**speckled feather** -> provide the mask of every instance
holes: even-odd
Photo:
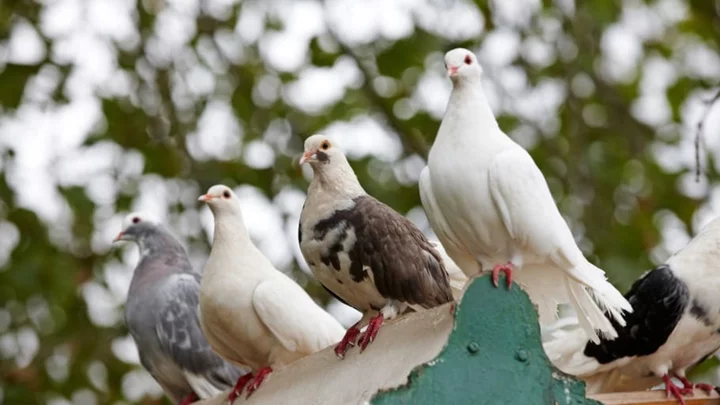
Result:
[[[427,308],[436,306],[452,300],[446,272],[441,257],[424,235],[407,219],[376,199],[368,195],[362,195],[354,198],[352,207],[334,212],[314,225],[311,237],[316,240],[322,240],[325,246],[329,246],[321,257],[325,265],[330,265],[337,271],[341,270],[339,255],[342,251],[347,254],[350,260],[349,272],[354,282],[359,282],[368,277],[367,268],[373,273],[375,286],[382,296],[413,305],[417,305]],[[343,243],[351,228],[357,239],[347,251],[343,251]],[[342,227],[344,232],[331,236],[328,231]]]

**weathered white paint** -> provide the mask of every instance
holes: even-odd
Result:
[[[248,401],[243,396],[234,401],[235,405],[278,405],[282,404],[305,405],[364,405],[378,390],[396,387],[407,382],[407,377],[413,368],[436,357],[444,346],[452,329],[453,321],[448,304],[433,309],[400,317],[386,324],[380,331],[375,341],[361,354],[356,346],[349,350],[344,360],[337,358],[331,347],[297,361],[272,374]],[[199,401],[196,405],[227,405],[227,391],[219,396],[209,400]]]

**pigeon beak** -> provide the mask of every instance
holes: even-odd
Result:
[[[309,151],[304,153],[299,162],[299,165],[302,165],[308,161],[316,159],[316,153],[312,151]]]
[[[447,69],[447,73],[449,77],[451,77],[453,76],[457,73],[458,67],[450,66]]]
[[[117,236],[113,239],[113,243],[123,240],[124,235],[123,232],[119,232]]]
[[[201,195],[198,199],[198,201],[207,202],[211,201],[214,197],[208,194],[203,194],[205,195]]]

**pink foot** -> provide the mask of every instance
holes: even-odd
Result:
[[[343,359],[348,349],[356,344],[357,337],[360,333],[360,329],[358,328],[359,322],[348,328],[343,338],[337,345],[334,350],[337,357]]]
[[[248,386],[247,389],[247,394],[246,399],[250,397],[260,386],[264,380],[266,376],[273,372],[272,367],[264,367],[258,371],[256,376]]]
[[[380,313],[372,318],[371,318],[366,330],[359,340],[360,350],[362,352],[366,349],[369,344],[374,341],[377,334],[384,321],[384,317],[382,313]]]
[[[228,400],[230,405],[234,402],[236,398],[240,395],[245,386],[253,377],[253,373],[247,373],[239,378],[236,383],[232,390],[228,396]]]
[[[502,272],[506,274],[507,286],[510,290],[512,283],[512,270],[513,264],[509,263],[505,265],[497,265],[493,267],[492,274],[492,282],[497,289],[499,278],[499,273]]]
[[[449,308],[449,311],[451,315],[454,314],[455,307],[455,303],[452,303]]]
[[[709,394],[716,389],[713,385],[703,383],[699,383],[695,384],[691,382],[685,377],[676,377],[683,383],[683,387],[682,391],[689,392],[689,395],[692,395],[694,387],[702,390]]]
[[[677,386],[671,381],[670,377],[667,374],[662,377],[662,379],[665,384],[665,389],[666,397],[670,398],[671,395],[677,399],[680,405],[687,405],[682,395],[687,395],[687,392],[685,388],[681,388]]]
[[[200,399],[198,397],[194,392],[190,392],[179,404],[180,405],[190,405],[194,402]]]

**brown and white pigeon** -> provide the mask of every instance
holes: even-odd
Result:
[[[362,319],[350,328],[335,349],[337,355],[343,358],[349,346],[354,345],[362,327],[370,323],[358,342],[362,351],[373,341],[384,320],[392,318],[408,309],[431,308],[453,300],[449,279],[440,254],[413,223],[386,205],[366,193],[341,150],[337,148],[324,135],[313,135],[305,141],[305,151],[300,163],[310,163],[314,173],[300,218],[299,241],[302,253],[313,273],[323,286],[339,299],[363,313]]]
[[[499,272],[505,272],[510,286],[512,277],[525,289],[539,310],[540,321],[547,325],[555,320],[558,303],[570,303],[578,313],[579,322],[594,342],[598,342],[600,335],[611,338],[617,335],[612,324],[603,314],[608,311],[619,325],[624,325],[623,313],[632,311],[630,304],[607,280],[604,272],[589,262],[578,247],[568,226],[555,204],[544,177],[529,154],[500,129],[482,89],[482,69],[473,53],[460,47],[445,54],[445,61],[453,87],[446,111],[419,182],[422,203],[433,229],[449,254],[470,278],[482,272],[491,272],[496,285]]]
[[[236,364],[249,366],[254,372],[239,379],[229,397],[231,404],[247,384],[247,397],[251,395],[274,368],[281,367],[338,342],[343,336],[344,328],[330,315],[317,305],[303,289],[286,275],[276,269],[253,243],[246,228],[237,195],[225,185],[216,185],[198,199],[207,203],[214,216],[214,235],[211,252],[204,269],[200,292],[201,325],[212,348],[225,359]]]
[[[139,246],[140,260],[134,272],[125,307],[126,322],[137,347],[141,363],[174,402],[187,405],[197,399],[210,398],[231,387],[235,381],[250,370],[236,367],[226,362],[213,351],[202,333],[198,317],[198,302],[201,274],[192,268],[184,249],[165,227],[139,213],[130,213],[124,220],[122,230],[114,241],[133,241]]]

